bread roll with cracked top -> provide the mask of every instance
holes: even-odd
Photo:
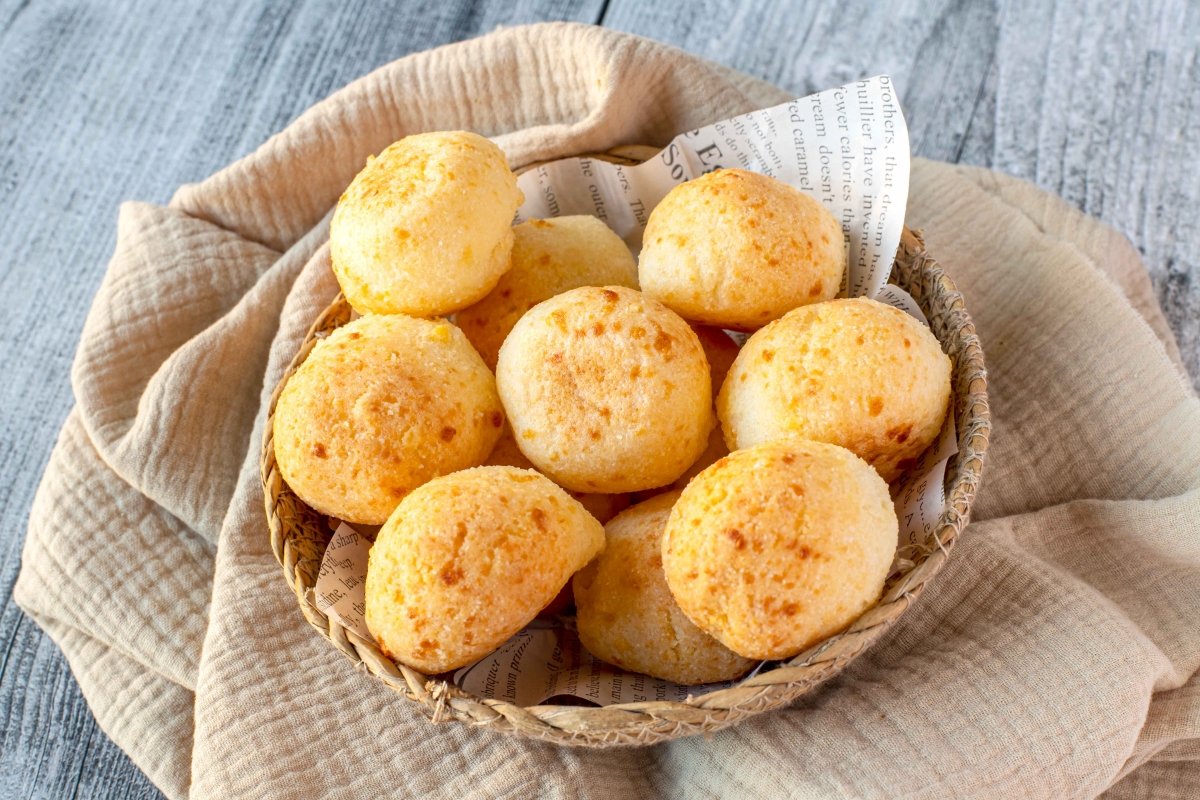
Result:
[[[604,529],[581,505],[543,476],[531,470],[494,466],[464,470],[432,480],[409,494],[389,517],[369,554],[366,584],[366,624],[386,655],[432,675],[455,669],[483,657],[529,623],[553,599],[574,574],[604,549]]]

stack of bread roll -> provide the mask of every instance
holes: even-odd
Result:
[[[485,656],[541,613],[574,613],[580,640],[592,654],[619,667],[686,684],[737,678],[762,659],[785,659],[844,629],[879,599],[897,547],[897,523],[888,488],[936,438],[950,402],[950,362],[929,330],[902,312],[869,299],[836,299],[847,264],[842,227],[822,205],[794,188],[756,173],[724,169],[677,186],[653,209],[639,259],[599,219],[573,216],[511,224],[523,196],[500,148],[472,132],[443,132],[408,136],[372,158],[343,194],[330,225],[333,272],[358,317],[316,345],[280,394],[273,424],[276,455],[282,476],[302,500],[331,518],[381,527],[370,554],[366,590],[368,627],[388,656],[428,673],[445,673]],[[741,349],[727,330],[750,334]]]

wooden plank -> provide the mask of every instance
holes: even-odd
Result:
[[[0,3],[0,216],[0,289],[9,317],[0,336],[6,380],[0,383],[0,615],[0,797],[159,797],[153,786],[98,729],[57,649],[10,601],[32,495],[58,429],[70,406],[69,370],[79,331],[114,242],[116,207],[125,198],[165,202],[180,183],[197,180],[247,152],[322,97],[369,70],[411,52],[484,33],[498,26],[553,18],[595,22],[601,11],[601,0],[525,0],[482,4],[463,0],[375,3],[368,8],[325,0],[285,4],[223,0],[165,5],[146,1],[82,4],[53,0],[5,0]]]
[[[1035,182],[1125,233],[1141,251],[1196,387],[1200,385],[1200,220],[1194,212],[1200,201],[1200,22],[1200,5],[1182,0],[1154,4],[1092,0],[1019,0],[985,3],[964,0],[909,0],[892,4],[798,4],[784,0],[744,0],[733,6],[709,1],[681,10],[670,3],[612,0],[605,16],[605,25],[666,41],[804,94],[878,72],[889,72],[900,87],[916,155],[991,167]]]
[[[8,603],[0,617],[4,640],[3,680],[0,695],[0,747],[3,765],[0,769],[0,796],[7,798],[123,797],[138,798],[160,797],[158,790],[100,730],[87,707],[59,651],[30,620]],[[14,682],[23,678],[25,685]]]

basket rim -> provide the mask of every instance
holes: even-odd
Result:
[[[275,461],[273,430],[274,411],[283,388],[324,334],[349,320],[351,308],[340,293],[314,320],[297,352],[273,390],[267,408],[260,458],[264,502],[273,551],[306,619],[342,653],[396,691],[421,704],[433,721],[454,719],[569,745],[598,746],[647,744],[722,728],[745,718],[787,704],[839,673],[892,627],[946,563],[955,542],[969,521],[971,505],[979,486],[990,435],[987,376],[982,348],[960,291],[926,250],[921,235],[905,226],[892,275],[909,279],[907,288],[929,318],[935,334],[952,359],[952,411],[956,416],[959,451],[947,467],[945,508],[932,537],[933,543],[869,610],[843,631],[798,655],[760,671],[733,686],[687,697],[683,702],[653,701],[593,707],[556,705],[519,706],[505,701],[478,697],[385,656],[374,641],[365,640],[319,611],[310,595],[322,555],[312,543],[328,536],[328,530],[285,484]],[[639,144],[587,156],[634,165],[658,151]],[[519,172],[535,167],[536,163],[517,168]]]

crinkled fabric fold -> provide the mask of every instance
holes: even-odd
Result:
[[[101,726],[171,798],[416,796],[625,798],[666,796],[861,797],[1195,798],[1200,789],[1200,409],[1136,253],[1120,235],[1027,184],[982,170],[915,160],[908,218],[963,291],[988,355],[995,431],[976,516],[941,575],[893,631],[835,681],[795,705],[712,736],[632,750],[563,749],[457,724],[431,725],[420,711],[353,667],[302,620],[270,549],[257,464],[266,400],[312,320],[336,293],[325,244],[329,210],[367,157],[409,132],[464,128],[493,136],[515,165],[634,143],[662,145],[678,132],[787,99],[777,88],[649,40],[577,24],[548,24],[513,29],[401,59],[353,83],[310,110],[254,153],[199,184],[182,187],[167,208],[128,203],[121,212],[116,251],[86,324],[72,376],[77,406],[66,422],[34,504],[15,598],[62,647]]]

